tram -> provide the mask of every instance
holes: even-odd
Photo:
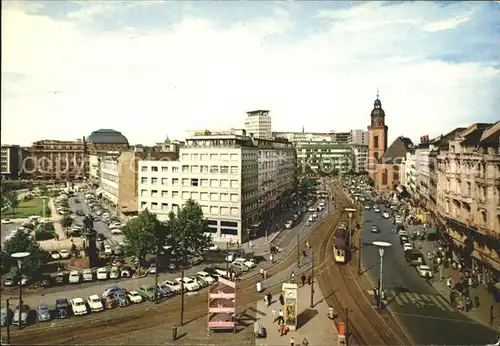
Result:
[[[343,264],[347,262],[349,254],[347,243],[348,232],[346,227],[339,227],[334,230],[334,244],[333,242],[334,259],[336,263]]]

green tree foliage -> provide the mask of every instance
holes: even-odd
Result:
[[[374,187],[375,184],[373,179],[370,177],[367,178],[367,183],[369,186]]]
[[[12,210],[14,215],[16,214],[16,211],[20,204],[19,197],[16,191],[11,191],[6,195],[7,203]]]
[[[39,188],[40,191],[40,195],[43,196],[49,196],[49,191],[46,185],[41,185]]]
[[[319,184],[317,181],[317,180],[310,178],[306,178],[308,179],[304,179],[300,182],[301,186],[302,186],[306,188],[310,188],[315,186]]]
[[[17,232],[15,236],[3,243],[1,259],[2,272],[10,271],[10,269],[17,266],[16,260],[11,257],[11,254],[18,252],[29,252],[30,256],[25,261],[23,265],[23,274],[35,278],[40,277],[42,266],[48,261],[48,253],[41,249],[36,241],[22,232]]]
[[[70,216],[66,215],[61,219],[61,226],[65,228],[70,228],[74,221]]]
[[[156,215],[145,210],[139,214],[137,218],[130,220],[122,230],[126,240],[126,251],[130,254],[136,256],[140,262],[144,261],[146,255],[152,251],[156,252],[157,247],[161,247],[164,245],[167,226],[159,221]]]
[[[182,258],[186,258],[191,253],[200,254],[212,245],[212,240],[210,236],[205,233],[208,227],[201,207],[198,203],[192,200],[188,200],[186,204],[175,216],[174,212],[170,214],[170,219],[167,224],[168,228],[167,244],[173,247],[174,252],[179,254]]]

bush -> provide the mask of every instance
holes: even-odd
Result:
[[[23,199],[25,201],[29,201],[35,198],[34,197],[34,196],[30,194],[26,195],[25,195]]]
[[[50,223],[46,223],[40,224],[40,225],[37,231],[48,231],[53,232],[55,229],[53,223],[49,222]]]
[[[50,207],[46,206],[45,209],[45,217],[51,217],[52,212],[51,211]]]
[[[34,235],[35,241],[39,241],[53,239],[55,235],[55,232],[50,230],[37,230]]]

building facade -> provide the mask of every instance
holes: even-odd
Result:
[[[24,160],[24,168],[27,174],[33,179],[69,181],[74,180],[82,180],[86,177],[88,170],[88,161],[85,155],[85,142],[81,140],[72,141],[50,140],[42,140],[33,143],[28,150],[28,155]]]
[[[331,132],[305,132],[304,130],[301,132],[272,132],[273,138],[284,138],[293,143],[299,142],[314,141],[333,141],[333,137]]]
[[[364,146],[368,146],[369,142],[369,140],[368,131],[366,131],[359,129],[355,129],[357,130],[351,130],[350,133],[349,144]]]
[[[211,235],[215,241],[234,241],[243,242],[252,238],[259,230],[263,224],[262,216],[270,213],[296,188],[295,153],[292,144],[286,141],[273,141],[247,136],[245,131],[230,131],[225,134],[220,132],[215,135],[201,131],[186,138],[186,146],[180,149],[179,160],[168,162],[140,161],[138,181],[139,188],[139,209],[148,209],[157,214],[160,220],[166,220],[170,211],[177,212],[190,198],[199,203],[207,220]]]
[[[306,141],[304,142],[297,142],[295,143],[297,154],[297,163],[300,174],[319,173],[330,174],[339,173],[337,172],[347,173],[355,170],[355,160],[353,148],[349,145],[342,145],[332,141]]]
[[[371,122],[368,128],[368,139],[369,143],[368,145],[369,149],[368,170],[370,176],[376,184],[377,173],[379,160],[387,149],[388,133],[388,128],[385,124],[385,114],[377,93],[377,97],[374,103],[374,107],[371,113]]]
[[[430,192],[429,193],[430,181],[429,156],[430,153],[429,146],[430,145],[428,139],[421,143],[415,150],[415,161],[416,167],[418,174],[416,178],[416,189],[417,195],[421,205],[425,207],[428,207]]]
[[[417,159],[416,152],[412,150],[408,152],[407,151],[404,163],[404,167],[403,171],[405,172],[405,179],[401,183],[405,185],[406,189],[411,196],[415,199],[417,195],[418,175],[417,163]]]
[[[493,124],[474,124],[459,133],[448,142],[448,150],[439,152],[438,160],[437,209],[446,228],[446,233],[452,241],[452,254],[455,259],[461,259],[468,267],[481,273],[483,282],[495,282],[499,280],[500,264],[500,152],[499,148],[500,134],[500,122]]]
[[[93,131],[88,137],[84,139],[86,146],[86,151],[91,154],[105,153],[110,152],[119,151],[117,152],[125,151],[129,149],[129,143],[126,137],[122,133],[112,129],[98,129],[100,130]]]
[[[266,139],[272,139],[272,123],[271,118],[269,115],[270,110],[256,110],[254,111],[247,112],[247,116],[245,120],[245,130],[248,135],[252,135],[257,138]]]
[[[369,153],[368,146],[366,145],[353,145],[352,150],[353,148],[354,167],[354,171],[357,173],[364,173],[368,171],[368,159]]]
[[[1,145],[1,173],[2,179],[11,180],[21,179],[27,176],[25,170],[24,161],[27,156],[27,151],[23,148],[18,145]]]

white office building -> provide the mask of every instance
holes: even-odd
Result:
[[[350,144],[364,146],[368,146],[368,131],[360,130],[361,129],[350,130],[350,138],[349,140]]]
[[[143,160],[138,162],[138,203],[139,210],[147,209],[156,214],[160,220],[167,220],[170,212],[177,212],[190,199],[199,203],[208,222],[208,226],[214,241],[225,241],[242,242],[247,241],[261,224],[261,211],[264,196],[270,200],[277,199],[274,191],[282,192],[285,187],[293,186],[295,182],[286,184],[287,179],[292,179],[291,169],[284,169],[289,165],[296,166],[294,161],[281,164],[273,169],[269,168],[261,178],[264,184],[266,178],[274,177],[279,183],[272,185],[266,185],[268,189],[259,188],[259,141],[246,135],[245,131],[233,130],[226,133],[206,131],[192,132],[186,140],[186,146],[180,149],[179,161],[153,161]],[[262,191],[273,191],[269,195]]]
[[[353,167],[355,172],[358,173],[363,172],[367,172],[368,168],[368,157],[369,157],[368,153],[369,153],[367,145],[354,145],[353,147],[354,167]]]
[[[411,151],[406,154],[406,158],[404,164],[405,166],[404,171],[406,175],[405,184],[407,191],[414,197],[417,192],[416,188],[417,184],[418,172],[416,161],[416,156],[414,151]]]
[[[247,112],[247,116],[245,120],[245,126],[246,134],[251,135],[257,138],[264,139],[272,139],[272,123],[271,118],[268,110],[256,110]]]

